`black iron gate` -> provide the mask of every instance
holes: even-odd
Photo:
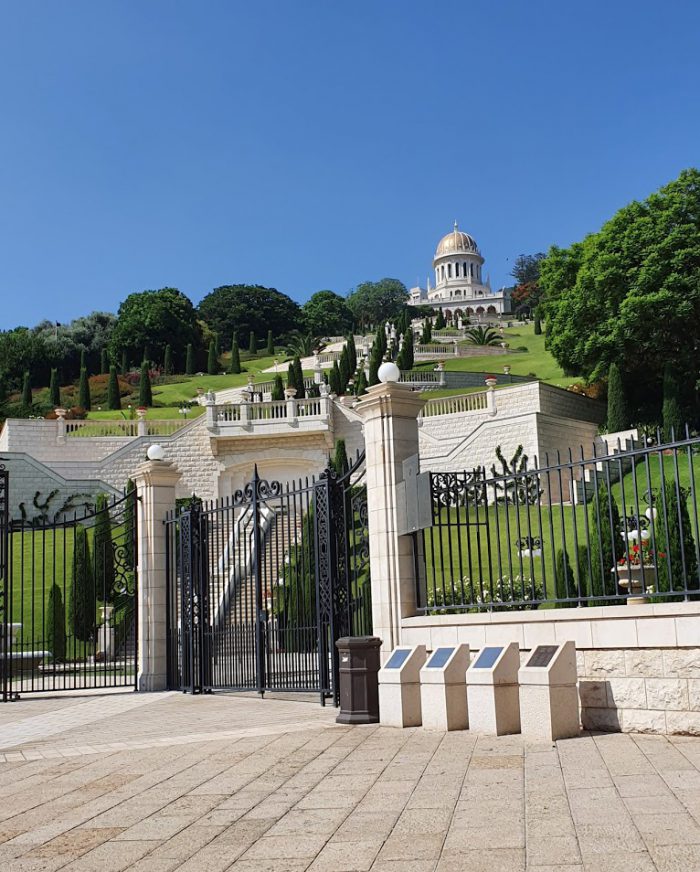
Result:
[[[204,503],[193,497],[167,519],[169,686],[196,694],[216,689],[318,693],[323,703],[329,696],[337,700],[338,657],[335,642],[342,635],[371,633],[371,610],[364,456],[360,456],[355,464],[341,475],[331,468],[317,479],[305,479],[283,486],[260,478],[256,469],[252,480],[231,498]]]
[[[42,501],[35,497],[33,515],[22,505],[20,518],[12,519],[8,505],[9,476],[5,469],[0,469],[0,689],[3,701],[17,699],[20,694],[108,687],[135,687],[137,666],[136,565],[136,492],[133,488],[120,498],[99,497],[96,506],[89,495],[83,495],[82,512],[74,509],[75,500],[65,501],[57,511],[50,511],[51,498]]]

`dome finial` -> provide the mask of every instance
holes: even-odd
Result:
[[[454,225],[454,232],[457,232],[458,228],[458,223],[456,219],[455,218]]]

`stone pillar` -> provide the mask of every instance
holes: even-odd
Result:
[[[496,397],[496,379],[486,379],[487,389],[487,410],[490,416],[494,416],[497,414]]]
[[[56,408],[55,412],[57,416],[56,423],[57,421],[57,441],[62,443],[65,442],[66,434],[66,420],[67,410],[63,408]]]
[[[143,407],[138,407],[136,411],[138,419],[137,424],[137,436],[142,437],[147,435],[147,426],[146,422],[147,408]]]
[[[216,415],[217,409],[216,405],[209,395],[207,395],[205,401],[205,417],[207,430],[216,430],[218,423]]]
[[[166,529],[163,522],[167,513],[175,509],[175,489],[181,473],[167,461],[148,461],[137,470],[133,477],[138,493],[138,671],[137,688],[141,691],[165,690],[167,685],[166,584]]]
[[[426,402],[408,386],[396,382],[372,386],[355,408],[363,420],[366,451],[366,468],[371,570],[373,633],[382,639],[381,653],[383,662],[395,646],[401,643],[401,618],[416,614],[416,587],[413,545],[410,536],[399,536],[397,486],[402,477],[402,465],[405,460],[418,453],[418,416]]]
[[[289,387],[284,390],[286,404],[285,417],[290,423],[294,423],[297,418],[297,402],[295,398],[297,392],[295,387],[289,388]]]

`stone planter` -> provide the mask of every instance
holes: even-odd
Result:
[[[613,571],[617,580],[617,585],[626,596],[628,605],[636,605],[648,603],[647,589],[653,586],[656,577],[654,564],[640,566],[616,566]]]

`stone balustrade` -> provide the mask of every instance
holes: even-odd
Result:
[[[324,397],[297,399],[290,397],[282,401],[248,402],[220,405],[212,404],[206,405],[206,426],[210,432],[220,435],[232,435],[236,432],[268,432],[272,430],[286,431],[292,428],[307,431],[330,429],[331,411],[331,397]]]
[[[459,414],[467,412],[483,412],[495,408],[494,394],[492,390],[468,394],[432,399],[428,400],[421,413],[421,418],[436,416]]]

